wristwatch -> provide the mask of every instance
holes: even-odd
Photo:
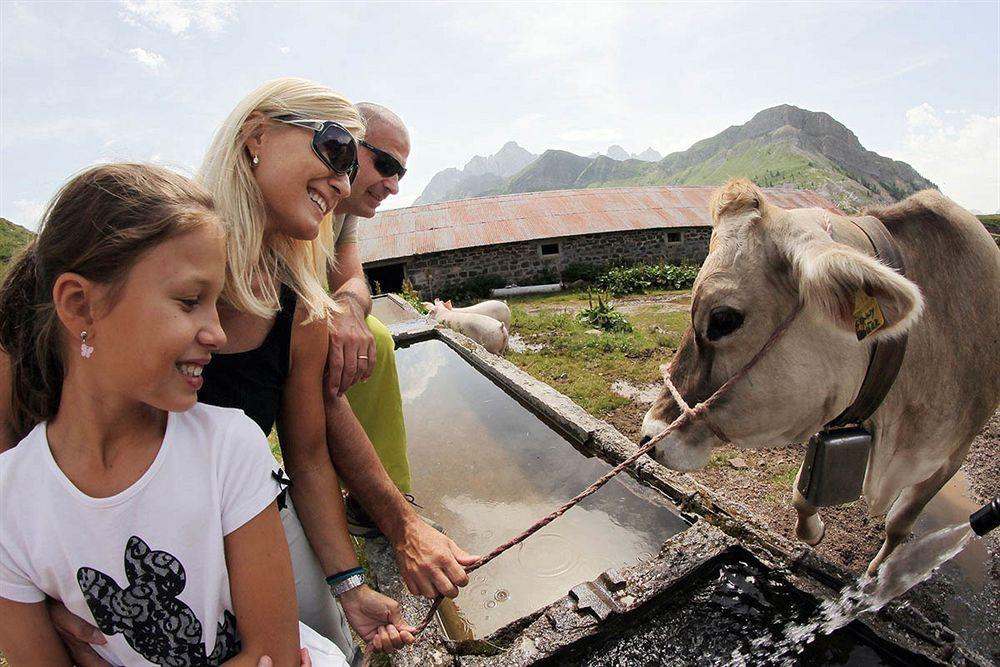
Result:
[[[340,580],[329,585],[331,594],[336,597],[367,583],[366,574],[362,571]]]

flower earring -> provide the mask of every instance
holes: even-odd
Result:
[[[82,331],[80,335],[82,341],[80,347],[80,352],[82,357],[86,359],[90,358],[94,351],[94,347],[88,344],[88,337],[89,335],[87,331]]]
[[[258,166],[260,161],[258,155],[253,155],[252,158],[251,162],[254,167]]]

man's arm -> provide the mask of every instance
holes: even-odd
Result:
[[[389,478],[372,445],[345,398],[334,393],[328,393],[326,399],[327,442],[331,459],[345,483],[393,544],[401,574],[410,592],[432,598],[440,593],[453,598],[458,594],[458,588],[467,584],[469,579],[463,567],[475,563],[478,557],[467,554],[449,538],[427,525],[414,511]]]
[[[376,356],[375,338],[364,321],[371,310],[372,301],[360,259],[357,243],[338,243],[336,247],[336,268],[328,267],[328,281],[332,296],[341,307],[343,311],[330,317],[330,357],[328,381],[332,390],[341,395],[351,386],[369,378],[375,366]]]
[[[362,307],[364,316],[371,313],[372,301],[367,280],[364,274],[357,243],[338,243],[335,247],[336,267],[330,267],[327,273],[329,288],[334,298],[343,297],[353,298]]]

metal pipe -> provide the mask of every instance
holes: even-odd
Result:
[[[997,497],[974,513],[969,516],[970,524],[974,532],[982,537],[1000,525],[1000,497]]]

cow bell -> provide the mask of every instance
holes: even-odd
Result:
[[[845,504],[860,499],[872,441],[871,434],[863,427],[857,425],[837,428],[826,428],[811,437],[797,486],[798,490],[811,505],[821,507]]]

